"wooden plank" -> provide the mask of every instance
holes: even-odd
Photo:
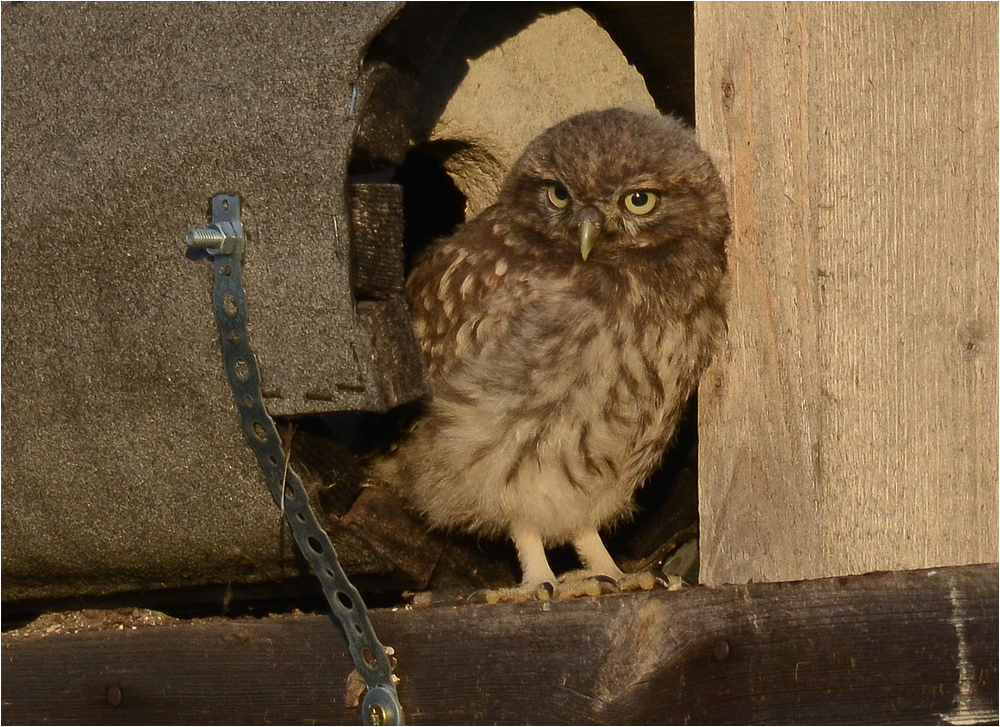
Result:
[[[450,607],[372,612],[373,625],[398,656],[399,692],[410,723],[461,724],[496,723],[743,723],[971,723],[997,720],[998,571],[995,565],[869,575],[793,583],[757,584],[609,596],[543,604]],[[4,723],[154,724],[159,723],[358,723],[358,711],[344,706],[345,678],[351,668],[342,637],[324,616],[199,621],[135,628],[112,613],[107,630],[32,637],[6,633],[2,640],[2,718]]]
[[[352,285],[356,299],[369,300],[388,300],[402,294],[405,277],[403,255],[404,216],[402,187],[395,184],[349,184],[347,188],[351,219],[351,257]]]
[[[364,67],[358,80],[356,101],[361,109],[352,152],[352,164],[358,167],[356,171],[372,172],[396,164],[401,164],[411,143],[412,127],[421,91],[419,80],[386,63],[370,62]]]
[[[697,119],[700,138],[727,180],[735,226],[730,251],[733,279],[729,348],[703,382],[700,394],[701,575],[706,584],[802,578],[997,560],[997,357],[998,14],[996,4],[698,4],[696,6]]]

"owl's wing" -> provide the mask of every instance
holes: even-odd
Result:
[[[421,343],[432,379],[449,373],[459,362],[478,356],[488,341],[501,340],[510,321],[508,313],[528,293],[525,279],[508,273],[509,249],[495,229],[491,209],[462,226],[451,238],[438,242],[425,254],[407,280],[406,291],[416,332]]]

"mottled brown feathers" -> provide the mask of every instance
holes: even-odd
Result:
[[[595,550],[596,530],[630,513],[632,496],[658,462],[687,400],[724,337],[725,243],[730,227],[723,186],[713,165],[681,122],[668,117],[616,109],[580,114],[546,131],[529,145],[502,186],[497,203],[427,250],[407,282],[406,293],[430,371],[432,395],[427,414],[380,471],[398,482],[434,526],[515,537],[527,582],[552,576],[547,564],[539,561],[540,544],[575,543],[585,562],[596,570],[614,569],[609,557]],[[581,254],[584,225],[596,231],[596,247]]]

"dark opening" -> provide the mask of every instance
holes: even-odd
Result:
[[[411,269],[416,258],[435,239],[450,235],[465,219],[466,199],[445,169],[443,162],[453,150],[454,144],[446,141],[432,141],[414,147],[407,154],[403,164],[396,169],[392,181],[403,187],[404,237],[404,247],[407,273]]]
[[[694,2],[587,2],[579,5],[599,23],[615,42],[629,61],[643,76],[648,90],[659,110],[679,117],[693,126],[695,122],[694,64]]]

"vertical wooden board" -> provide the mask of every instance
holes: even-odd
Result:
[[[729,348],[705,378],[700,395],[702,578],[707,583],[791,579],[997,560],[997,271],[998,267],[997,6],[993,4],[737,4],[697,4],[695,22],[697,121],[701,142],[719,164],[731,197],[734,233],[729,247],[733,279]]]

